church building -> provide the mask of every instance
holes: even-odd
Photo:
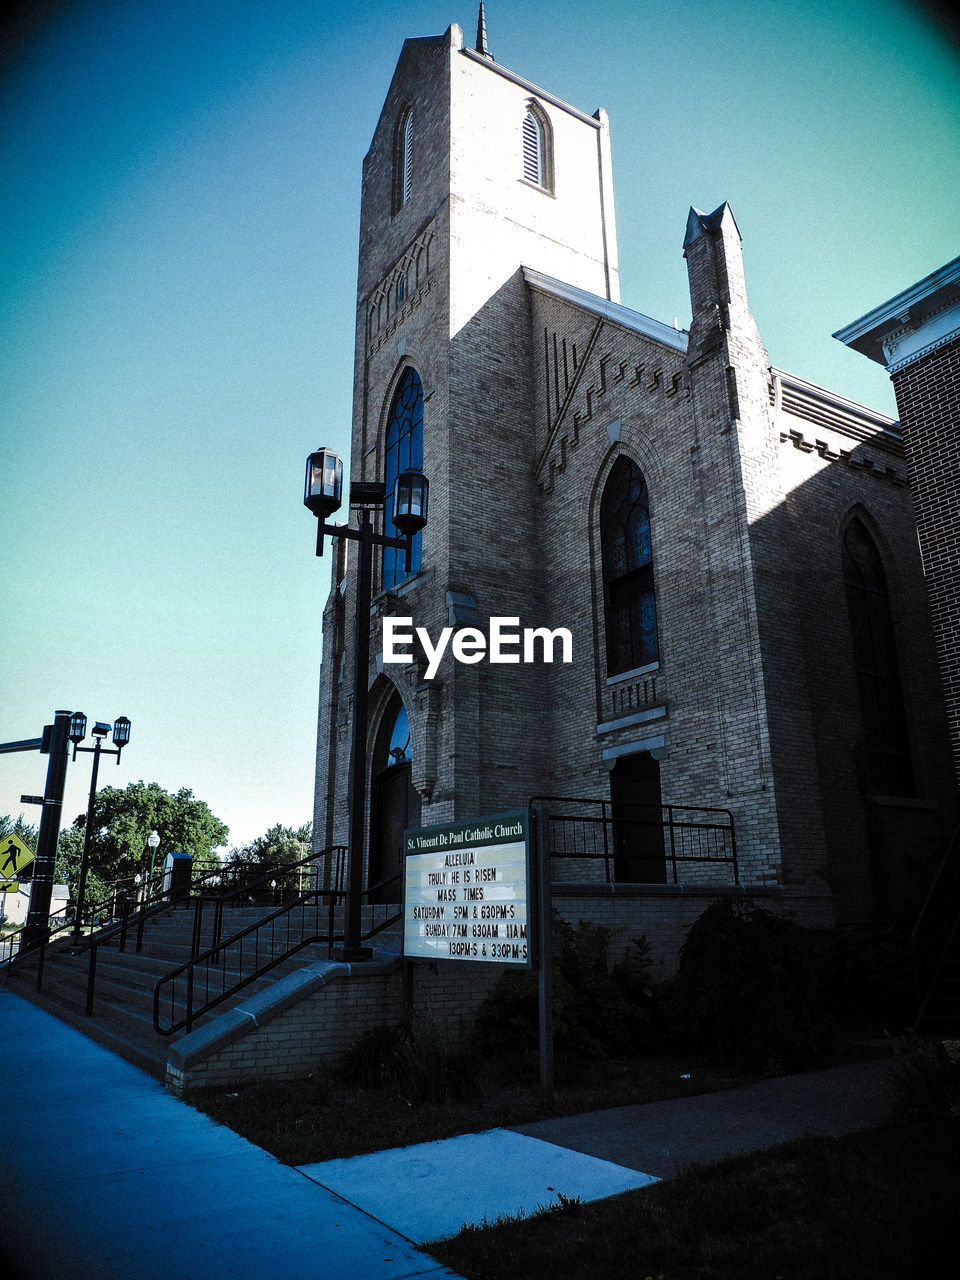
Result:
[[[370,635],[367,816],[364,838],[366,883],[398,898],[405,829],[519,810],[543,796],[554,906],[564,915],[608,923],[624,945],[642,933],[651,941],[660,976],[672,971],[688,925],[717,895],[739,895],[814,927],[905,918],[923,892],[948,824],[953,787],[949,744],[901,436],[896,421],[772,365],[749,308],[739,229],[731,206],[677,213],[677,250],[686,258],[692,314],[689,333],[621,304],[609,124],[604,110],[588,115],[494,61],[482,23],[474,48],[455,24],[441,36],[406,40],[363,166],[350,475],[353,481],[393,483],[404,468],[420,468],[430,481],[429,516],[409,559],[390,547],[375,557]],[[324,618],[314,829],[317,849],[347,843],[357,543],[337,539]],[[415,629],[437,641],[444,628],[473,628],[489,641],[431,661]]]

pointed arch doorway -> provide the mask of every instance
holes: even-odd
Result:
[[[420,826],[422,801],[412,782],[412,754],[408,716],[398,695],[391,700],[381,725],[374,745],[371,793],[371,836],[368,884],[373,891],[370,901],[399,903],[402,899],[403,835],[405,829]]]

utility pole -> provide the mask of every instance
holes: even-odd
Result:
[[[49,755],[46,783],[40,822],[37,849],[29,907],[24,929],[23,942],[24,949],[38,945],[48,937],[50,909],[54,879],[55,860],[61,821],[62,806],[68,756],[68,735],[71,718],[71,711],[57,710],[52,726],[45,726],[41,749]]]

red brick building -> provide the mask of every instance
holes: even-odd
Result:
[[[913,494],[922,557],[948,714],[956,773],[960,781],[960,256],[836,333],[836,338],[886,367],[894,384],[909,477]]]

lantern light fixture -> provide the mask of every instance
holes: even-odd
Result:
[[[342,503],[343,467],[342,459],[334,451],[324,447],[310,454],[307,460],[304,497],[304,503],[315,516],[326,519],[339,509]]]
[[[86,735],[87,722],[87,718],[84,713],[78,712],[74,712],[70,718],[68,732],[68,739],[75,744],[83,740]]]
[[[393,524],[401,534],[410,537],[421,531],[427,522],[428,512],[428,481],[421,471],[411,468],[399,472],[395,483],[393,499]]]
[[[115,746],[120,750],[129,743],[131,731],[131,723],[128,717],[120,716],[114,722],[112,736],[112,740]]]

